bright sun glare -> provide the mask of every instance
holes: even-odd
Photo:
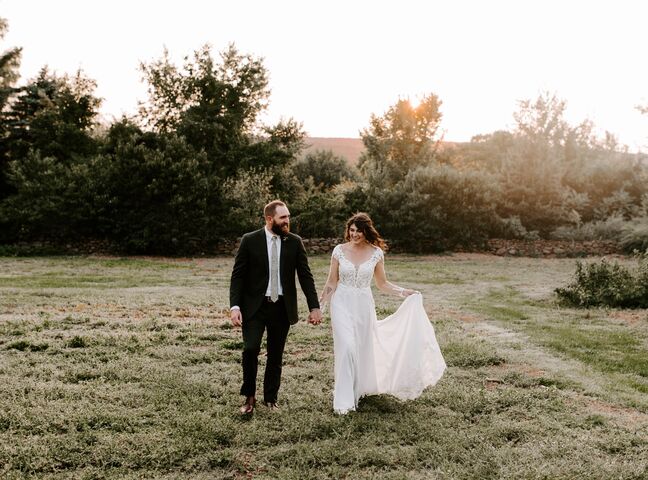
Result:
[[[413,109],[416,109],[420,104],[420,98],[416,97],[409,97],[408,100],[408,102]]]

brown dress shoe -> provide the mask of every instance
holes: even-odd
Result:
[[[255,397],[246,397],[246,401],[245,402],[240,408],[240,413],[243,415],[248,415],[253,413],[255,405],[256,402]]]

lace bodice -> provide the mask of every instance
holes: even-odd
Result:
[[[344,252],[341,245],[337,245],[332,252],[332,256],[338,260],[339,264],[339,283],[346,286],[357,288],[365,288],[371,286],[371,282],[376,264],[383,258],[383,252],[379,247],[374,247],[374,251],[370,258],[358,265],[354,264],[345,257]]]

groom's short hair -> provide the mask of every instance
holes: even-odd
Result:
[[[279,200],[273,200],[264,207],[264,218],[268,216],[274,217],[277,207],[282,206],[286,207],[285,203]]]

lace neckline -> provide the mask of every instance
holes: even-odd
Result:
[[[342,246],[343,245],[339,245],[340,254],[346,261],[352,265],[357,269],[358,269],[363,265],[371,261],[374,257],[378,248],[379,247],[373,247],[372,245],[373,251],[369,258],[366,260],[358,264],[356,264],[347,258],[347,257]]]

